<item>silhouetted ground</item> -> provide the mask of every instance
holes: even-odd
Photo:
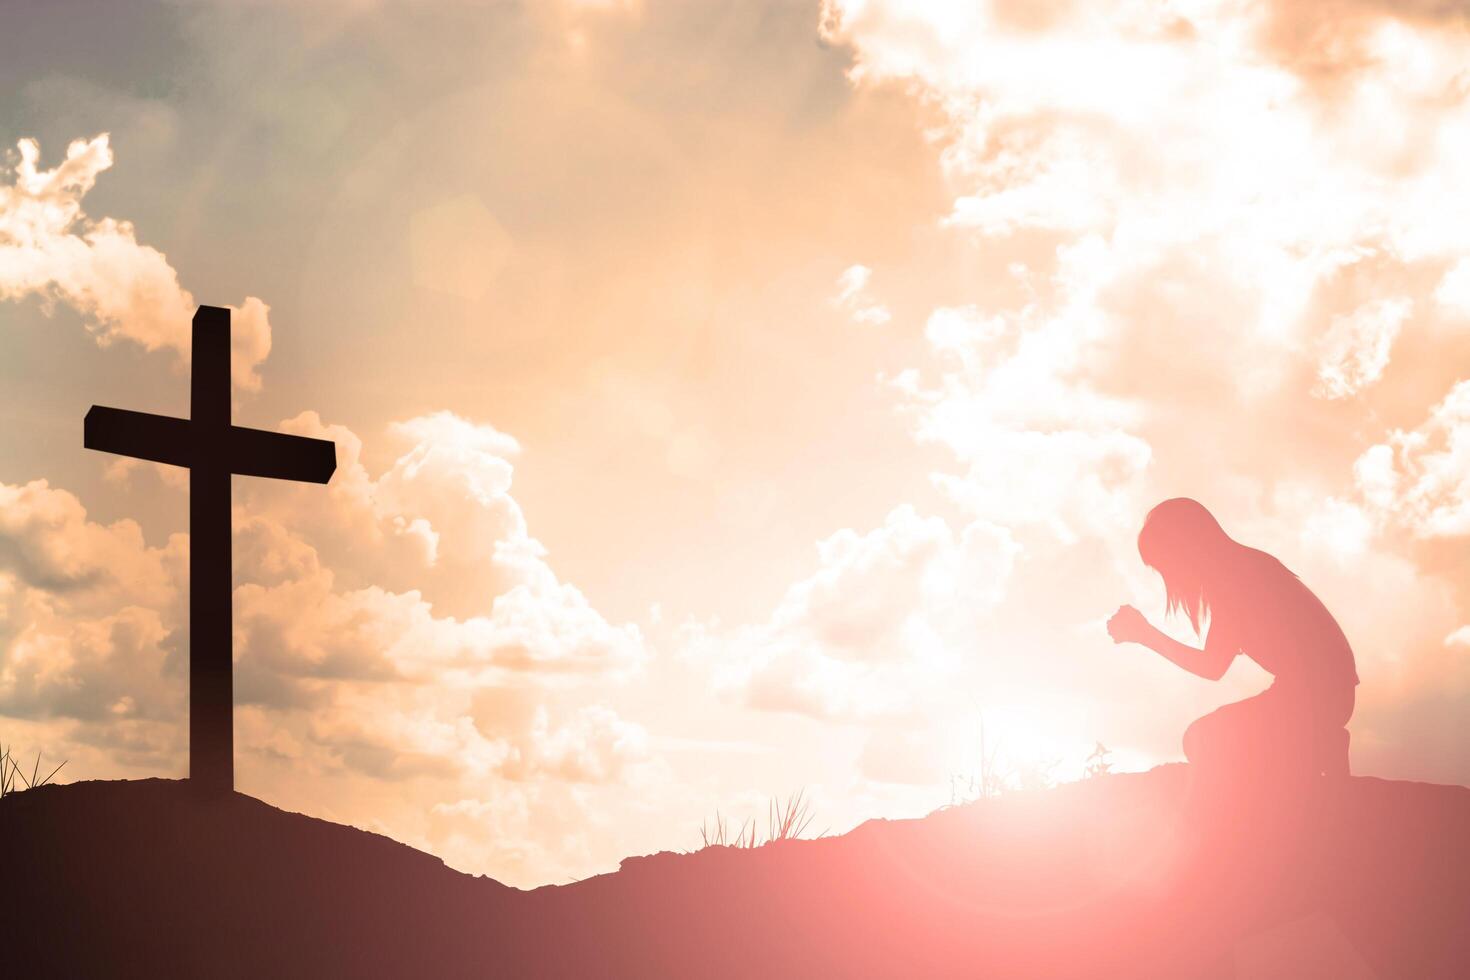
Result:
[[[1364,778],[1321,783],[1289,798],[1243,804],[1200,791],[1184,765],[1143,774],[1113,776],[941,811],[921,820],[869,822],[843,837],[628,859],[617,872],[569,885],[522,891],[452,871],[437,859],[373,834],[290,813],[239,795],[200,805],[182,783],[160,780],[79,783],[24,792],[0,801],[0,971],[14,976],[301,977],[905,977],[950,976],[1470,977],[1470,789]]]

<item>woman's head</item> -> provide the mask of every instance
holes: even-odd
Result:
[[[1198,633],[1209,609],[1209,588],[1213,573],[1219,569],[1230,545],[1234,544],[1205,506],[1190,498],[1172,498],[1157,505],[1148,514],[1138,538],[1139,554],[1144,563],[1159,572],[1165,583],[1168,611],[1184,610]]]

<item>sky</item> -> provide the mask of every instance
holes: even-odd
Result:
[[[1470,784],[1470,560],[1470,194],[1470,7],[1456,1],[1043,2],[548,0],[544,3],[206,2],[116,4],[70,0],[9,10],[0,44],[0,740],[65,765],[61,780],[184,775],[187,770],[187,482],[184,472],[84,451],[80,421],[92,403],[186,416],[190,315],[199,303],[232,307],[234,421],[336,441],[339,469],[329,487],[234,479],[237,788],[278,806],[379,831],[470,871],[526,887],[614,870],[622,856],[693,847],[714,815],[764,820],[768,800],[804,790],[820,830],[925,813],[952,800],[986,757],[1016,778],[1076,778],[1097,742],[1121,770],[1181,760],[1180,733],[1197,715],[1266,687],[1270,676],[1242,659],[1216,684],[1106,637],[1106,618],[1130,602],[1178,639],[1194,638],[1135,549],[1143,514],[1166,497],[1197,497],[1236,539],[1276,554],[1319,594],[1347,631],[1362,679],[1352,729],[1355,772]]]

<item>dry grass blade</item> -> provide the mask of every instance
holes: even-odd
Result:
[[[727,819],[717,810],[715,815],[713,828],[703,823],[700,829],[702,847],[723,846],[727,843]]]
[[[63,762],[59,764],[52,770],[50,774],[43,779],[38,785],[48,785],[54,777],[64,766],[68,760],[63,760]]]
[[[809,825],[813,817],[809,804],[804,795],[804,790],[799,790],[782,805],[776,797],[771,800],[769,810],[768,841],[799,839]]]

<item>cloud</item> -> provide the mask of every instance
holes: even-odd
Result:
[[[30,138],[18,141],[18,155],[7,169],[10,180],[0,184],[0,300],[17,300],[36,295],[49,309],[59,301],[81,314],[99,345],[106,346],[121,339],[138,344],[146,350],[172,350],[187,364],[190,346],[190,324],[197,305],[161,252],[138,241],[131,223],[107,217],[92,220],[81,206],[102,172],[114,163],[107,133],[86,140],[74,140],[68,147],[65,159],[51,170],[40,169],[40,145]],[[259,368],[270,352],[271,334],[266,303],[252,296],[232,310],[232,377],[236,387],[252,392],[260,387]]]
[[[1454,34],[1470,26],[1470,8],[1455,0],[1275,0],[1261,5],[1257,36],[1264,50],[1315,85],[1339,83],[1357,73],[1371,70],[1377,61],[1372,44],[1373,34],[1387,23],[1433,29]]]
[[[1461,317],[1470,317],[1470,258],[1463,258],[1458,261],[1445,273],[1434,294],[1436,301],[1455,315]]]
[[[1470,381],[1461,381],[1432,409],[1424,423],[1411,431],[1393,430],[1386,441],[1367,448],[1353,466],[1358,490],[1382,518],[1407,527],[1418,537],[1463,536],[1470,533]]]
[[[856,323],[868,326],[880,326],[891,319],[891,314],[884,305],[874,302],[866,292],[871,273],[870,268],[859,263],[846,268],[837,280],[838,291],[831,301],[835,307],[848,313]]]
[[[1351,396],[1380,378],[1388,364],[1392,343],[1412,310],[1412,303],[1406,299],[1374,302],[1348,314],[1334,317],[1321,341],[1322,355],[1314,394],[1331,399]]]
[[[450,412],[441,410],[437,412],[392,424],[389,430],[392,435],[424,445],[452,447],[456,450],[506,458],[518,455],[522,449],[516,439],[488,425],[473,423]]]
[[[948,448],[963,470],[936,474],[936,483],[970,515],[1008,527],[1038,524],[1064,540],[1074,539],[1080,528],[1115,527],[1138,501],[1140,481],[1152,457],[1151,444],[1136,431],[1142,414],[1136,397],[1110,394],[1090,383],[1089,355],[1114,325],[1098,306],[1099,284],[1111,271],[1112,251],[1093,235],[1058,250],[1058,267],[1051,280],[1052,295],[1047,302],[986,314],[973,307],[936,309],[927,321],[925,335],[939,363],[937,378],[929,384],[917,373],[902,378],[898,386],[917,418],[916,437]]]
[[[67,596],[74,602],[92,607],[97,593],[107,592],[126,603],[162,605],[173,595],[172,567],[165,563],[163,554],[145,545],[139,525],[127,519],[105,527],[88,521],[85,510],[75,495],[38,480],[20,486],[0,484],[0,562],[23,586]]]
[[[628,767],[648,756],[647,735],[641,726],[628,722],[607,706],[594,704],[581,708],[569,719],[553,728],[545,706],[537,706],[530,728],[514,742],[512,754],[501,770],[509,778],[519,780],[549,775],[570,782],[606,782],[618,779]]]
[[[1436,284],[1441,306],[1453,306],[1457,280],[1451,267],[1470,246],[1465,227],[1440,206],[1470,157],[1458,47],[1463,39],[1413,26],[1435,18],[1419,7],[1402,23],[1382,5],[1361,4],[1365,61],[1352,88],[1325,92],[1305,84],[1292,65],[1267,57],[1260,9],[1057,4],[1039,21],[1006,5],[960,7],[833,0],[824,6],[823,33],[852,50],[851,78],[859,87],[902,83],[940,111],[944,170],[955,191],[948,226],[986,241],[1005,265],[988,271],[1018,280],[1022,301],[936,308],[926,334],[941,366],[937,384],[926,366],[897,376],[919,421],[918,435],[950,448],[965,470],[937,477],[954,498],[1002,525],[1041,520],[1065,535],[1079,522],[1105,525],[1143,502],[1144,487],[1187,470],[1160,451],[1208,468],[1187,443],[1210,432],[1229,447],[1268,444],[1270,423],[1283,412],[1310,415],[1303,394],[1343,403],[1392,377],[1391,357]],[[1347,473],[1340,449],[1335,476],[1315,449],[1298,460],[1342,496]],[[1344,405],[1343,430],[1370,425],[1371,411]],[[1219,414],[1222,396],[1246,406],[1244,416]],[[1401,367],[1411,374],[1431,367],[1421,360]],[[1283,4],[1269,16],[1306,9]]]
[[[236,538],[245,538],[236,597],[236,637],[242,698],[279,710],[335,704],[352,707],[351,736],[357,759],[372,760],[368,745],[402,750],[485,771],[586,777],[616,771],[618,761],[639,742],[635,731],[615,717],[568,707],[571,735],[529,708],[558,704],[592,684],[613,684],[640,671],[648,655],[637,627],[610,625],[575,587],[556,577],[510,493],[516,441],[494,429],[442,411],[392,424],[387,439],[404,450],[382,475],[371,477],[360,460],[361,441],[351,432],[308,413],[282,424],[287,431],[337,440],[340,477],[323,493],[316,487],[244,497]],[[502,730],[470,708],[495,689],[509,692],[495,703],[518,725]],[[401,717],[390,733],[368,721]],[[336,701],[345,684],[357,692],[346,702]]]
[[[241,495],[248,505],[268,508],[317,550],[336,575],[338,588],[377,585],[398,593],[416,592],[436,616],[457,616],[462,632],[481,631],[470,646],[498,649],[497,660],[540,669],[582,669],[607,660],[627,668],[640,660],[642,639],[632,627],[611,629],[591,607],[578,589],[558,579],[547,562],[546,549],[529,533],[524,515],[510,491],[517,441],[497,430],[442,411],[390,424],[385,442],[403,450],[379,476],[370,475],[361,460],[362,440],[344,427],[326,424],[312,411],[282,422],[282,431],[336,441],[339,467],[329,487],[247,487]]]
[[[1145,5],[1066,7],[1053,29],[1041,33],[1012,31],[979,8],[943,12],[931,5],[832,2],[827,5],[826,36],[854,49],[853,77],[864,85],[896,81],[916,85],[944,110],[948,122],[944,162],[957,191],[951,222],[989,236],[1009,236],[1024,228],[1073,234],[1102,233],[1139,255],[1164,247],[1243,244],[1240,255],[1311,268],[1314,251],[1375,241],[1406,259],[1449,254],[1466,242],[1464,228],[1431,203],[1449,188],[1464,151],[1464,115],[1456,112],[1459,63],[1453,43],[1385,21],[1369,38],[1375,61],[1363,80],[1330,113],[1286,68],[1260,58],[1236,13],[1202,11],[1189,33],[1166,29],[1179,15]]]
[[[942,518],[922,516],[905,504],[890,512],[882,525],[862,534],[844,528],[818,544],[818,569],[789,586],[766,623],[726,630],[707,624],[690,624],[682,640],[686,653],[710,665],[717,689],[759,710],[797,713],[817,718],[868,721],[911,715],[944,680],[956,673],[963,653],[973,645],[977,627],[1003,598],[1016,548],[1004,530],[977,521],[956,532]]]
[[[162,548],[148,547],[137,524],[126,519],[106,527],[90,521],[77,497],[42,480],[23,485],[0,484],[0,714],[23,719],[70,719],[87,728],[92,743],[116,742],[118,755],[134,765],[167,765],[178,757],[183,700],[181,685],[184,652],[176,626],[181,622],[188,539],[176,534]]]

